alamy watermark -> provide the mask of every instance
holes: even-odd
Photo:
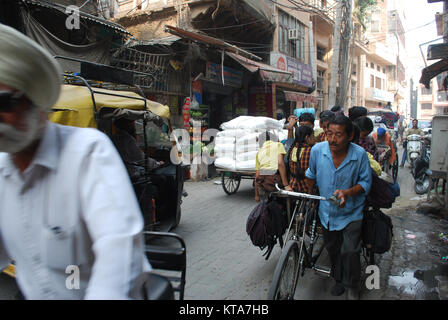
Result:
[[[368,265],[366,268],[366,274],[370,274],[369,275],[366,279],[365,284],[367,289],[370,290],[376,289],[380,289],[380,270],[378,266],[376,265]]]
[[[65,273],[68,274],[65,284],[67,289],[70,290],[79,290],[80,288],[80,271],[78,266],[74,265],[68,265],[66,268]]]
[[[79,7],[72,5],[68,6],[67,5],[65,12],[68,16],[65,21],[65,25],[68,30],[71,30],[76,29],[76,30],[80,29],[80,11]]]

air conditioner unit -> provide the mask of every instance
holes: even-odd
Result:
[[[294,40],[299,39],[300,32],[299,29],[289,29],[288,32],[288,40]]]

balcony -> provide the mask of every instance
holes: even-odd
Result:
[[[378,42],[374,42],[369,44],[369,48],[370,54],[371,57],[375,58],[382,64],[387,65],[391,65],[395,66],[396,64],[396,54],[392,53],[386,46]]]
[[[374,88],[365,88],[365,99],[371,101],[386,102],[390,102],[394,101],[394,94],[391,92]]]
[[[336,1],[320,0],[308,0],[307,2],[317,10],[321,12],[319,13],[321,14],[311,13],[312,16],[317,16],[323,19],[332,24],[334,23],[336,19],[336,15],[337,3]]]

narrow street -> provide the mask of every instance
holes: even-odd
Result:
[[[215,178],[208,181],[198,182],[186,182],[185,188],[189,195],[183,202],[181,223],[174,231],[184,238],[187,248],[187,274],[185,299],[196,300],[210,299],[214,300],[239,299],[262,300],[266,299],[276,265],[282,251],[277,244],[267,262],[258,247],[253,246],[245,230],[247,217],[256,204],[251,180],[243,180],[237,193],[231,196],[224,193],[221,185],[214,183],[221,178]],[[440,232],[448,232],[448,221],[436,217],[415,212],[419,197],[413,192],[413,180],[407,165],[399,170],[399,179],[401,194],[393,208],[385,211],[393,220],[394,228],[394,241],[391,250],[378,258],[380,270],[380,290],[368,290],[364,288],[361,299],[371,300],[382,299],[439,299],[435,276],[443,274],[448,275],[448,262],[442,262],[441,257],[448,255],[448,244],[443,244],[438,237]],[[333,284],[332,280],[308,270],[296,293],[296,299],[345,299],[345,294],[335,298],[329,292]],[[15,299],[17,290],[13,280],[2,273],[0,277],[0,299]],[[325,251],[320,260],[322,265],[329,264]],[[414,277],[414,273],[419,270],[424,271],[416,273],[421,280]],[[400,158],[402,153],[400,148],[399,152]]]

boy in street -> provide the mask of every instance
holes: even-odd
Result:
[[[334,195],[340,202],[338,206],[326,201],[321,201],[319,208],[319,215],[323,228],[325,247],[329,253],[332,265],[331,275],[335,279],[336,283],[331,292],[335,296],[342,295],[348,288],[348,299],[359,299],[359,290],[361,274],[360,256],[361,246],[361,235],[364,201],[371,188],[371,170],[366,152],[363,148],[350,142],[353,138],[354,128],[349,118],[341,115],[330,121],[327,133],[327,141],[315,145],[311,151],[309,166],[306,173],[308,188],[308,194],[312,192],[314,185],[318,185],[320,196],[329,198]]]

